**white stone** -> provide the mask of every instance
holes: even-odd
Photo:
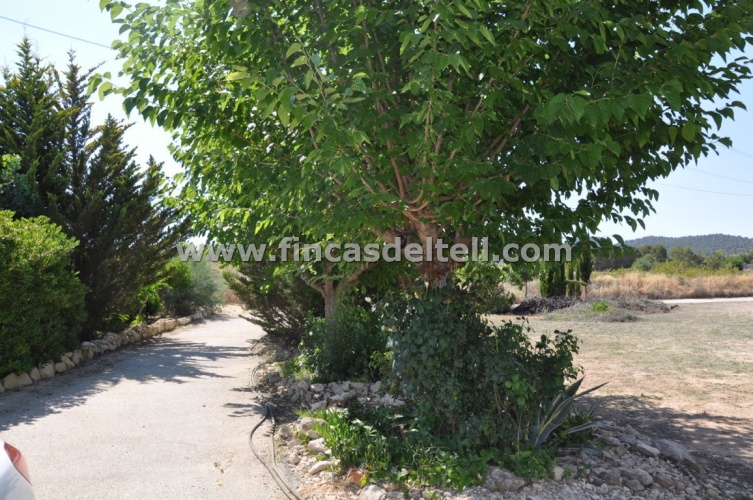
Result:
[[[313,412],[314,411],[328,407],[327,406],[327,400],[323,400],[318,402],[310,404],[310,408]]]
[[[387,496],[386,491],[378,486],[373,484],[372,484],[365,487],[360,493],[359,498],[365,500],[385,500]]]
[[[560,481],[562,478],[564,473],[564,469],[562,467],[556,466],[553,469],[553,473],[555,481]]]
[[[638,442],[636,446],[636,450],[640,453],[648,457],[658,457],[662,453],[658,449],[647,444],[642,442]]]
[[[304,417],[300,422],[300,429],[304,431],[308,431],[313,429],[314,425],[322,425],[326,424],[326,420],[310,417]]]
[[[71,359],[67,356],[65,355],[61,357],[61,362],[65,364],[68,369],[76,367],[75,366],[75,365]]]
[[[22,386],[26,386],[31,385],[33,384],[33,380],[30,377],[28,373],[22,373],[19,377]]]
[[[55,372],[60,373],[65,372],[68,368],[68,366],[63,361],[54,364],[54,366]]]
[[[653,445],[665,456],[676,462],[677,462],[686,466],[697,472],[700,471],[700,467],[690,454],[688,450],[682,445],[676,442],[666,439],[658,439],[653,442]]]
[[[12,373],[5,376],[2,380],[2,385],[6,390],[10,390],[18,388],[23,385],[21,379],[18,375]]]
[[[75,350],[73,353],[72,359],[71,359],[74,364],[76,365],[80,364],[83,359],[83,356],[81,350]]]
[[[520,489],[525,485],[525,481],[506,469],[495,467],[491,467],[485,480],[484,487],[493,491],[498,491],[502,492],[513,491]]]
[[[288,424],[283,424],[279,429],[279,434],[282,439],[287,440],[291,439],[293,436],[293,431],[290,425]]]
[[[311,440],[308,444],[308,450],[312,452],[317,454],[322,453],[327,453],[327,447],[325,442],[323,438]]]
[[[336,462],[333,460],[327,460],[315,463],[308,471],[310,475],[317,475],[321,472],[327,469],[336,465]]]
[[[33,382],[37,382],[38,381],[42,378],[39,370],[37,367],[33,367],[28,373],[29,376]]]
[[[653,483],[653,479],[649,473],[642,469],[638,468],[628,468],[624,467],[619,469],[622,476],[628,480],[635,480],[639,482],[642,486],[648,486]]]
[[[55,368],[54,364],[50,361],[41,365],[39,370],[41,379],[44,379],[53,377],[55,373]]]

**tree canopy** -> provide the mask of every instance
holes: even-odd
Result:
[[[717,130],[743,104],[733,99],[738,85],[750,76],[749,60],[736,54],[752,41],[753,1],[617,1],[606,3],[565,0],[524,1],[400,0],[314,1],[168,0],[163,7],[104,0],[100,3],[122,27],[123,39],[114,43],[124,61],[123,72],[132,79],[130,85],[116,89],[109,80],[95,79],[101,95],[116,91],[125,96],[125,107],[176,133],[176,156],[187,167],[188,192],[210,226],[217,222],[213,213],[201,209],[202,197],[230,200],[230,207],[248,209],[246,223],[285,225],[278,211],[295,215],[295,224],[317,236],[367,231],[388,242],[400,234],[426,244],[428,237],[461,240],[474,236],[491,236],[493,245],[513,238],[558,241],[562,234],[585,239],[603,220],[624,220],[635,228],[649,212],[658,193],[645,185],[729,143]],[[422,270],[429,281],[448,273],[435,261]]]

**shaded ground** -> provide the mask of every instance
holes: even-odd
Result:
[[[685,443],[706,466],[721,475],[730,475],[753,484],[753,377],[753,302],[684,303],[667,314],[639,315],[638,321],[627,323],[609,323],[572,320],[566,317],[546,319],[542,316],[533,316],[528,319],[538,334],[570,329],[581,339],[581,348],[576,360],[585,370],[585,388],[609,381],[590,401],[602,406],[601,415],[621,423],[627,423],[653,437],[666,437]],[[497,322],[504,317],[493,317]]]
[[[266,500],[278,497],[280,492],[267,472],[250,452],[248,434],[264,413],[263,407],[249,387],[251,371],[260,360],[248,348],[263,334],[259,328],[233,315],[220,315],[209,321],[173,332],[144,345],[131,347],[105,355],[52,379],[0,396],[0,435],[23,451],[27,459],[38,498],[114,499],[155,498],[206,499],[237,498]]]

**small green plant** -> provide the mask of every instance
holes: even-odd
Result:
[[[165,307],[169,313],[178,316],[189,315],[201,308],[213,308],[222,303],[221,295],[225,285],[218,269],[214,268],[210,262],[206,260],[182,262],[179,258],[175,258],[168,263],[167,268],[168,275],[159,291]]]
[[[597,425],[594,415],[596,409],[594,408],[586,412],[581,411],[571,413],[556,432],[556,438],[560,446],[565,447],[579,447],[584,445],[591,440],[592,436],[591,430]],[[595,423],[592,425],[588,424]]]
[[[568,387],[554,398],[546,411],[540,412],[532,427],[531,434],[531,445],[533,449],[538,449],[542,448],[552,434],[564,424],[573,412],[574,403],[577,398],[590,393],[606,385],[606,383],[596,386],[578,394],[578,391],[582,383],[583,379],[581,378]],[[592,419],[586,419],[584,423],[570,427],[564,430],[565,435],[570,435],[593,428],[598,426],[598,423]]]
[[[372,426],[358,419],[351,419],[347,410],[343,411],[328,410],[318,415],[325,420],[325,424],[315,424],[314,429],[323,438],[332,451],[333,455],[339,459],[342,467],[363,467],[373,470],[384,470],[390,465],[392,458],[388,448],[387,439]]]
[[[590,310],[595,313],[606,312],[610,310],[611,306],[606,302],[602,300],[600,300],[593,302],[590,306]]]
[[[503,280],[504,271],[500,265],[490,262],[469,262],[456,273],[460,286],[473,295],[474,299],[472,303],[473,310],[480,314],[505,314],[509,312],[515,300],[514,295],[505,291]]]
[[[283,361],[280,365],[280,372],[282,377],[295,379],[296,380],[312,380],[315,374],[308,369],[304,355],[299,355]]]
[[[384,365],[385,359],[375,362],[374,356],[378,357],[387,351],[387,334],[380,326],[375,313],[347,297],[341,300],[336,316],[327,319],[313,317],[309,318],[308,331],[301,344],[302,355],[308,369],[315,374],[318,381],[327,382],[346,380],[374,380],[384,375],[384,371],[389,369]]]
[[[521,450],[511,454],[506,457],[504,462],[507,467],[518,476],[528,480],[546,479],[550,477],[555,461],[554,457],[548,450],[540,449],[534,449],[530,450]]]

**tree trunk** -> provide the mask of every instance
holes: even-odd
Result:
[[[344,279],[335,280],[331,279],[319,281],[313,281],[312,277],[308,275],[303,276],[305,282],[320,293],[324,299],[325,319],[330,322],[336,315],[340,301],[347,291],[357,284],[361,274],[370,268],[374,264],[370,264],[360,268]],[[332,263],[326,264],[326,271],[330,276],[334,267]]]
[[[414,221],[412,225],[412,241],[401,240],[401,252],[407,244],[419,242],[423,250],[423,257],[421,261],[416,263],[417,268],[421,275],[425,284],[430,287],[441,288],[447,285],[454,269],[460,265],[451,261],[444,262],[439,259],[440,255],[437,244],[440,239],[446,244],[459,243],[464,243],[468,246],[470,240],[466,241],[458,236],[452,241],[445,241],[444,229],[439,224]],[[395,244],[397,236],[393,230],[379,235],[386,243]],[[449,249],[445,248],[441,256],[445,260],[449,260]]]
[[[333,281],[325,281],[321,291],[324,301],[325,319],[330,322],[336,314],[339,305],[340,293],[338,293],[340,287],[336,286]]]

